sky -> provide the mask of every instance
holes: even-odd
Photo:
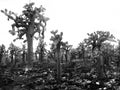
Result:
[[[22,11],[23,7],[26,3],[33,2],[35,2],[35,5],[38,6],[42,5],[46,8],[45,15],[45,16],[50,18],[50,19],[47,23],[47,27],[45,34],[45,41],[49,47],[50,42],[49,38],[50,40],[51,35],[50,31],[54,30],[58,30],[59,32],[63,32],[63,41],[68,41],[73,47],[77,47],[79,43],[83,41],[86,37],[87,39],[87,33],[91,33],[98,30],[108,31],[116,37],[116,39],[120,39],[120,0],[0,0],[0,10],[5,9],[5,8],[14,12],[19,13]],[[11,21],[7,21],[7,17],[2,13],[0,13],[0,45],[3,44],[4,44],[8,47],[9,45],[15,37],[15,36],[10,35],[8,31],[11,29]],[[20,46],[22,45],[22,41],[18,41],[14,42],[15,45]],[[37,45],[35,42],[34,47]]]

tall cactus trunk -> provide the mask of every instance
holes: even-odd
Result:
[[[14,59],[14,54],[12,53],[10,57],[11,59],[11,65],[13,65]]]
[[[0,53],[0,66],[2,61],[3,55],[3,53]]]
[[[86,64],[86,60],[85,55],[85,51],[83,49],[82,60],[83,58],[84,67]]]
[[[35,53],[35,59],[38,60],[37,53]]]
[[[32,20],[30,25],[28,29],[28,31],[26,35],[27,39],[27,67],[30,68],[32,67],[33,57],[33,38],[34,24],[34,20]]]
[[[42,62],[43,62],[43,48],[41,47],[39,55],[39,61]]]
[[[27,52],[28,52],[27,55],[27,63],[28,67],[31,67],[33,59],[33,37],[32,37],[29,35],[28,34],[27,41],[27,47],[28,45]]]
[[[100,54],[98,60],[98,77],[99,79],[103,79],[105,76],[104,67],[104,63],[103,56]],[[100,52],[100,48],[99,51]]]
[[[0,66],[2,61],[4,51],[1,46],[0,51]]]
[[[41,47],[41,57],[40,55],[41,59],[41,62],[43,62],[43,47]]]
[[[101,50],[99,46],[98,51],[98,53],[99,55],[97,59],[97,65],[96,69],[97,67],[98,79],[102,80],[105,76],[104,63],[103,56],[101,54]],[[95,50],[92,50],[92,54],[93,52]]]
[[[101,78],[104,78],[105,75],[104,68],[103,56],[100,56],[100,62],[101,66],[100,64],[101,70],[101,74],[100,72],[101,76],[100,74]]]
[[[60,43],[58,43],[57,46],[57,79],[58,85],[61,81],[61,67],[60,62],[61,64],[60,55]]]
[[[30,68],[32,67],[33,57],[33,35],[32,37],[31,32],[32,28],[29,28],[31,29],[27,31],[29,31],[26,36],[27,38],[27,67]]]
[[[66,60],[66,65],[68,61],[68,51],[66,50],[65,58]]]
[[[15,50],[14,61],[14,62],[13,66],[16,67],[17,59],[17,55]]]
[[[25,65],[26,63],[26,53],[27,52],[23,51],[22,56],[22,64]]]

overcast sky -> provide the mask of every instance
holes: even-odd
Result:
[[[47,27],[46,36],[45,40],[49,46],[49,40],[51,35],[50,32],[52,30],[59,30],[59,32],[63,31],[63,41],[67,41],[75,47],[77,46],[79,42],[80,42],[85,38],[87,37],[87,33],[90,33],[98,30],[109,31],[117,38],[120,39],[120,0],[0,0],[0,10],[6,8],[15,12],[18,13],[22,11],[24,5],[30,1],[36,3],[36,6],[43,5],[46,9],[45,16],[49,17],[50,19],[48,22]],[[14,37],[7,32],[11,29],[11,22],[7,21],[7,17],[1,13],[0,14],[0,45],[2,44],[9,45],[15,37]],[[18,40],[15,44],[17,45],[21,45],[21,42],[20,44]]]

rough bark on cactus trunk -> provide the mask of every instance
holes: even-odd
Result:
[[[31,66],[33,58],[33,38],[29,35],[27,36],[30,36],[26,39],[28,40],[27,43],[28,41],[27,46],[28,46],[27,51],[28,52],[27,55],[27,59],[28,67],[30,65]]]
[[[104,66],[103,57],[100,55],[98,59],[98,77],[99,79],[103,79],[105,76],[104,68],[103,64]]]
[[[61,64],[60,57],[60,43],[58,43],[57,46],[57,82],[60,83],[61,81],[61,67],[60,62]]]
[[[31,24],[26,35],[27,39],[27,62],[28,68],[30,66],[31,67],[33,59],[33,38],[32,34],[34,29],[34,25],[32,24]]]

